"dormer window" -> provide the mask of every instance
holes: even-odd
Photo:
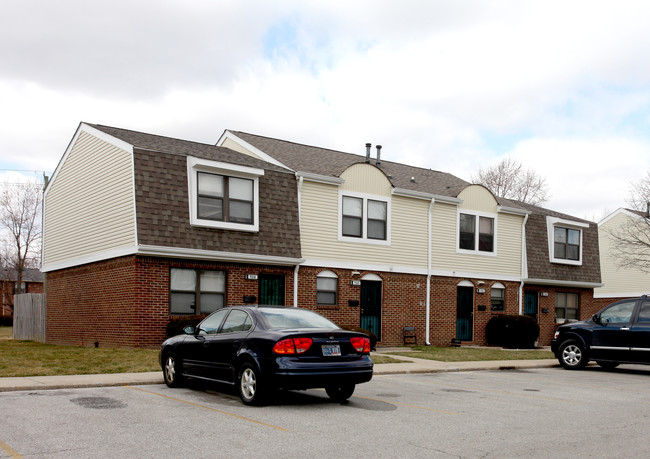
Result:
[[[469,252],[491,254],[495,254],[495,234],[496,218],[491,215],[484,215],[473,213],[469,213],[464,211],[459,213],[458,220],[458,252]]]
[[[191,157],[188,157],[188,183],[189,187],[190,223],[194,226],[254,232],[259,231],[259,177],[264,175],[264,170]]]
[[[554,217],[547,217],[547,224],[549,251],[549,258],[552,263],[576,265],[582,265],[583,229],[589,226],[587,223],[577,222]]]
[[[390,243],[390,201],[380,197],[350,192],[340,193],[339,210],[340,240],[351,242],[362,242],[386,245]]]

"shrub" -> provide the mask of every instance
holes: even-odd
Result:
[[[190,316],[172,317],[168,323],[166,327],[166,333],[167,337],[175,336],[183,333],[183,329],[188,326],[196,326],[200,321],[204,319],[208,315],[194,315]]]
[[[9,327],[13,326],[13,318],[11,317],[0,317],[0,326],[9,326]]]
[[[368,336],[370,340],[371,349],[375,351],[377,340],[377,336],[373,333],[369,331],[356,326],[341,326],[341,328],[345,330],[363,333],[367,335],[369,335]]]
[[[516,315],[501,315],[492,317],[489,321],[486,327],[486,335],[488,344],[509,348],[530,349],[535,347],[535,343],[539,337],[540,329],[533,317]]]

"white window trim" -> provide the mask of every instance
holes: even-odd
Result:
[[[560,218],[547,216],[546,218],[547,222],[547,233],[548,241],[549,259],[551,263],[579,266],[582,266],[583,254],[583,240],[584,228],[588,228],[590,224],[572,221]],[[554,231],[555,227],[560,227],[578,230],[580,233],[579,260],[572,260],[557,258],[554,257]]]
[[[456,252],[460,254],[466,254],[496,257],[497,253],[498,215],[496,214],[464,209],[458,209],[457,215],[456,236]],[[475,250],[461,249],[460,246],[460,215],[462,214],[473,215],[477,217],[475,220]],[[493,252],[481,251],[479,249],[479,226],[480,222],[478,217],[483,217],[492,218],[494,222],[493,235]]]
[[[259,232],[259,177],[264,175],[264,170],[250,167],[231,164],[188,156],[187,163],[189,202],[190,222],[191,226],[251,232]],[[241,178],[251,179],[254,185],[253,194],[254,198],[253,209],[253,224],[226,222],[216,221],[198,218],[197,213],[197,195],[198,191],[197,174],[199,171]]]
[[[340,190],[338,202],[338,240],[344,242],[361,243],[374,245],[391,246],[391,201],[389,197]],[[343,222],[343,196],[348,197],[359,198],[363,200],[362,236],[358,238],[356,237],[343,236],[342,232]],[[367,223],[368,217],[367,208],[368,200],[381,201],[387,204],[386,236],[386,240],[371,239],[367,237]]]

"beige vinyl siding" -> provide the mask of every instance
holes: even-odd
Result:
[[[522,257],[522,230],[523,216],[500,213],[496,214],[497,224],[496,256],[478,253],[474,254],[457,253],[457,220],[458,210],[457,206],[440,203],[435,203],[432,222],[433,238],[432,269],[436,271],[444,271],[478,273],[483,274],[487,277],[505,275],[521,277]],[[480,212],[489,212],[496,211],[496,207],[478,208],[477,200],[470,203],[471,209]]]
[[[595,289],[594,293],[596,297],[628,297],[641,295],[650,293],[650,274],[645,274],[638,270],[617,267],[615,258],[611,255],[613,242],[607,232],[608,229],[616,229],[625,223],[626,219],[631,218],[628,214],[620,213],[599,227],[599,242],[601,266],[601,275],[604,286]]]
[[[225,147],[238,152],[258,159],[263,159],[258,156],[238,143],[227,137],[220,146]]]
[[[354,263],[404,267],[421,270],[426,269],[427,257],[427,247],[428,201],[395,196],[391,197],[391,186],[384,174],[373,166],[361,164],[351,167],[340,176],[346,180],[342,188],[346,191],[384,197],[391,201],[391,245],[379,245],[363,241],[356,242],[340,241],[338,221],[339,190],[338,186],[305,181],[301,193],[301,242],[303,259],[312,259],[338,261],[345,263]]]
[[[482,186],[478,185],[471,185],[464,189],[458,196],[463,202],[458,207],[462,209],[472,210],[480,212],[492,213],[496,214],[498,209],[498,205],[494,197],[491,192]]]
[[[102,252],[113,251],[135,246],[136,232],[135,227],[132,158],[131,153],[118,148],[82,130],[49,187],[45,198],[43,262],[44,266],[92,256]]]

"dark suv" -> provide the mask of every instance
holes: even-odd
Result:
[[[609,305],[594,315],[589,320],[559,325],[551,344],[551,348],[561,365],[567,369],[576,369],[583,368],[589,361],[593,360],[602,367],[609,369],[614,368],[621,363],[650,364],[650,297],[646,295],[639,298],[618,301]]]

